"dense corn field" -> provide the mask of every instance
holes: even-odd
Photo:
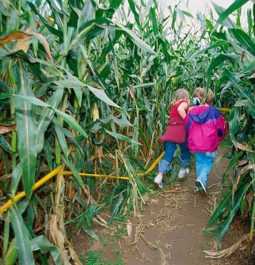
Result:
[[[247,23],[241,23],[241,7],[252,1],[237,0],[227,9],[214,5],[217,15],[205,16],[198,14],[200,28],[194,32],[192,26],[186,26],[186,22],[192,15],[178,6],[169,9],[170,15],[165,16],[156,1],[112,0],[47,0],[43,1],[1,0],[0,5],[0,111],[0,205],[19,192],[25,190],[26,198],[14,204],[6,211],[1,213],[0,226],[0,240],[1,261],[5,264],[50,264],[48,256],[57,264],[66,264],[71,256],[73,264],[80,264],[78,257],[69,241],[74,234],[82,230],[97,239],[97,236],[91,228],[93,222],[104,224],[120,220],[128,213],[137,214],[143,203],[142,195],[147,191],[152,175],[142,179],[137,172],[143,172],[160,153],[158,138],[166,127],[170,102],[173,92],[183,86],[191,92],[198,86],[212,88],[216,96],[215,106],[230,108],[228,117],[230,138],[228,144],[231,151],[229,155],[230,163],[222,179],[223,197],[209,221],[207,228],[220,244],[236,215],[240,218],[249,218],[251,250],[254,242],[255,203],[254,199],[255,183],[255,92],[254,88],[255,76],[255,4],[245,15]],[[33,193],[32,188],[35,182],[58,166],[71,171],[71,177],[59,174],[46,185]],[[86,172],[131,177],[128,181],[97,178],[83,178],[77,173]],[[106,221],[99,215],[103,211],[110,211],[110,218]],[[66,233],[68,227],[73,227],[72,232]],[[173,171],[180,166],[176,163]]]

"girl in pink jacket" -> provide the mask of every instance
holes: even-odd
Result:
[[[214,93],[209,89],[206,99],[206,103],[203,105],[196,106],[191,109],[186,117],[185,121],[185,125],[187,134],[188,143],[188,147],[191,152],[194,153],[196,162],[196,170],[197,178],[195,183],[197,191],[202,195],[206,194],[207,179],[210,172],[212,168],[214,160],[217,154],[217,149],[219,144],[224,138],[226,134],[227,128],[223,115],[218,111],[215,107],[211,106],[214,98]]]

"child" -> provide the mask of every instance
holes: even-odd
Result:
[[[163,158],[160,162],[158,168],[158,173],[154,180],[155,186],[162,188],[163,186],[162,181],[164,173],[165,175],[170,169],[170,165],[172,161],[177,144],[180,146],[182,154],[181,155],[181,165],[182,167],[178,175],[180,179],[185,177],[189,174],[190,153],[187,147],[185,128],[184,119],[187,113],[189,104],[190,103],[189,98],[189,94],[187,90],[183,89],[178,89],[175,93],[174,98],[171,103],[170,117],[167,129],[164,135],[159,138],[164,142],[165,154]]]
[[[214,160],[217,154],[217,149],[220,141],[224,139],[226,132],[226,124],[222,114],[215,108],[211,104],[213,103],[214,95],[213,91],[209,89],[205,100],[205,104],[193,107],[189,112],[185,120],[189,150],[195,155],[196,165],[196,170],[197,178],[195,183],[197,191],[202,195],[206,195],[206,191],[207,179],[210,172],[212,168]]]
[[[198,87],[197,87],[194,92],[194,99],[193,97],[192,102],[193,106],[198,106],[202,104],[203,104],[203,103],[205,99],[206,94],[206,90],[204,88]]]

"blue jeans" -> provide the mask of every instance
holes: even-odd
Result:
[[[194,155],[195,155],[196,165],[196,169],[197,179],[202,182],[205,188],[206,188],[208,176],[209,175],[212,168],[213,166],[215,156],[216,158],[217,152],[195,152]]]
[[[161,161],[160,162],[158,167],[158,171],[164,174],[165,174],[170,171],[171,167],[171,163],[173,159],[175,151],[177,147],[178,144],[181,150],[181,164],[182,168],[188,168],[190,163],[190,154],[189,150],[187,146],[187,142],[183,143],[180,144],[168,141],[165,141],[164,144],[165,150],[165,154]]]

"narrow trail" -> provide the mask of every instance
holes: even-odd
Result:
[[[219,193],[219,177],[224,171],[228,161],[223,159],[217,169],[213,170],[208,181],[208,193],[206,197],[202,197],[195,193],[194,185],[195,177],[193,171],[187,179],[173,186],[166,186],[161,192],[156,194],[150,198],[148,205],[139,219],[140,225],[137,230],[141,229],[142,237],[133,247],[129,247],[129,243],[125,242],[125,249],[128,248],[128,251],[123,251],[124,260],[124,264],[132,265],[155,264],[187,265],[198,264],[231,264],[226,261],[223,263],[213,262],[204,258],[203,250],[208,250],[213,248],[210,237],[203,233],[203,229],[207,223],[211,212],[216,202],[216,198]],[[137,234],[139,231],[133,231]]]
[[[122,236],[118,239],[114,239],[114,234],[109,234],[103,244],[99,242],[92,246],[88,244],[77,247],[79,252],[87,248],[102,251],[105,262],[95,264],[100,264],[151,265],[149,264],[158,265],[216,265],[220,264],[225,265],[229,264],[234,265],[242,264],[235,258],[217,260],[205,259],[203,250],[209,250],[215,248],[213,239],[202,231],[207,223],[210,215],[216,204],[216,200],[220,192],[220,177],[224,172],[228,164],[227,158],[223,158],[217,167],[212,171],[208,181],[208,193],[206,197],[202,197],[195,193],[194,185],[195,175],[193,170],[186,180],[171,186],[165,186],[163,190],[155,193],[147,198],[147,204],[139,216],[128,218],[129,228],[131,230],[131,236]],[[230,235],[232,236],[222,245],[228,247],[238,241],[241,231],[236,231]],[[115,262],[119,260],[122,262]]]

